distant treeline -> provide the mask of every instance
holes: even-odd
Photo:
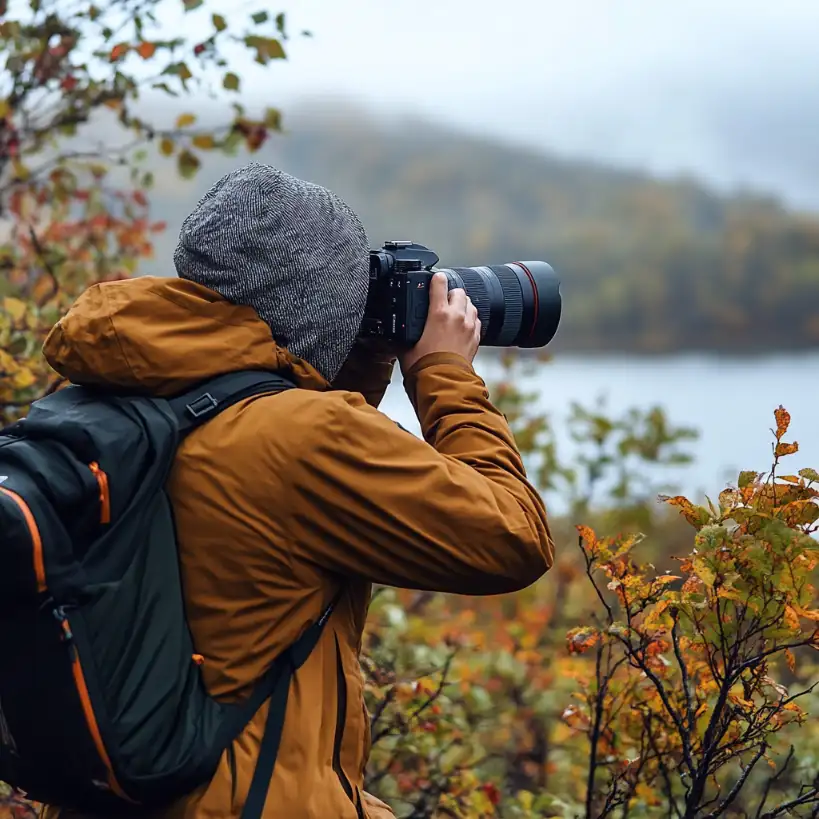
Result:
[[[274,139],[256,157],[337,190],[363,216],[373,245],[386,239],[409,238],[436,249],[444,265],[466,265],[538,258],[551,262],[562,278],[564,317],[555,348],[579,351],[667,352],[702,350],[738,353],[819,347],[819,218],[790,213],[774,199],[753,195],[722,197],[691,180],[657,181],[645,175],[555,158],[413,121],[384,123],[343,108],[331,114],[293,113],[285,119],[291,133]],[[175,228],[194,201],[220,173],[244,159],[215,158],[194,183],[155,193],[157,214]],[[173,231],[158,249],[162,270],[169,270]]]

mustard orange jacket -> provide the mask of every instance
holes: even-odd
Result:
[[[373,582],[414,589],[483,595],[516,591],[536,581],[552,564],[553,548],[543,503],[529,482],[505,418],[491,405],[485,385],[465,359],[451,354],[429,354],[405,374],[405,388],[416,410],[425,441],[406,432],[375,408],[390,380],[390,360],[364,359],[355,352],[331,388],[314,369],[275,344],[268,328],[251,309],[230,304],[211,291],[180,280],[149,277],[94,286],[84,293],[49,335],[43,350],[53,368],[74,383],[134,388],[168,396],[216,374],[243,369],[275,370],[294,380],[301,389],[245,400],[191,435],[181,446],[170,483],[178,529],[187,613],[208,688],[216,697],[235,698],[244,695],[277,655],[314,621],[340,587],[346,591],[318,646],[292,683],[282,743],[265,811],[269,819],[384,819],[393,815],[385,805],[362,791],[370,739],[358,656]],[[163,819],[226,819],[241,815],[267,713],[264,706],[222,762],[212,782],[157,816]]]

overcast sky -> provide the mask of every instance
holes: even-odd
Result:
[[[352,98],[384,111],[417,114],[552,151],[651,170],[660,174],[692,173],[722,187],[749,186],[777,193],[799,207],[819,208],[819,0],[500,0],[301,0],[273,8],[287,10],[293,29],[309,28],[315,36],[290,42],[288,63],[249,73],[244,91],[268,104],[285,106],[305,94]],[[186,30],[210,34],[210,12],[221,9],[233,19],[272,4],[258,0],[215,0],[183,18]],[[165,17],[169,27],[182,23],[182,12]]]

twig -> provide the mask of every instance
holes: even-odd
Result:
[[[739,795],[746,783],[753,769],[768,749],[767,743],[762,743],[757,752],[749,764],[742,770],[742,774],[726,797],[714,811],[706,815],[703,819],[716,819],[720,816],[729,808]]]

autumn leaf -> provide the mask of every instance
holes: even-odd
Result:
[[[684,518],[696,528],[700,528],[708,523],[711,517],[709,511],[700,506],[696,506],[683,496],[675,496],[671,497],[660,494],[659,499],[672,506],[677,506]]]
[[[140,57],[147,60],[154,56],[157,47],[155,43],[145,41],[140,43],[136,50]]]
[[[784,622],[787,627],[793,631],[801,631],[801,622],[798,614],[792,605],[786,605],[784,609],[783,616]]]
[[[775,457],[781,457],[793,454],[798,451],[798,442],[789,443],[779,442],[775,448]]]
[[[128,51],[129,47],[126,43],[121,43],[114,46],[111,51],[109,58],[111,62],[116,62],[122,59]]]
[[[566,639],[569,652],[573,654],[580,654],[584,653],[590,649],[600,641],[601,636],[598,630],[592,627],[585,626],[573,629],[568,632]]]
[[[216,144],[214,137],[209,134],[201,134],[193,137],[192,144],[196,147],[203,150],[209,150],[214,148]]]
[[[183,113],[178,116],[176,122],[176,127],[180,129],[193,125],[196,121],[196,115],[189,113]]]
[[[791,417],[787,410],[786,411],[781,404],[774,412],[776,424],[776,430],[775,434],[778,442],[787,431],[791,421]]]
[[[580,537],[586,544],[590,551],[594,551],[597,544],[597,538],[595,533],[589,526],[583,525],[576,525],[576,529],[578,532]]]
[[[160,151],[163,155],[168,156],[172,155],[174,151],[174,142],[169,138],[163,138],[160,143]]]
[[[786,661],[788,667],[793,674],[796,670],[796,659],[793,653],[790,649],[785,649],[784,654]]]
[[[280,41],[274,38],[268,38],[257,35],[248,35],[243,42],[250,48],[255,49],[256,53],[256,62],[265,65],[271,60],[280,59],[284,59],[286,55]]]
[[[11,297],[5,297],[3,300],[3,310],[11,317],[14,322],[20,322],[25,316],[28,309],[26,303],[19,299]]]
[[[223,81],[223,87],[227,90],[238,91],[240,86],[240,79],[236,73],[229,72],[225,74]]]

